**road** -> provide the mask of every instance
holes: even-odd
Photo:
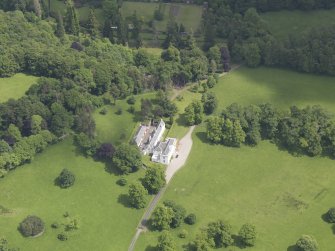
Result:
[[[157,204],[162,196],[166,190],[167,186],[174,175],[178,170],[184,166],[191,151],[192,146],[193,142],[191,136],[195,126],[192,126],[184,137],[179,141],[178,146],[178,158],[174,158],[168,166],[166,170],[166,186],[162,188],[156,196],[152,199],[143,216],[136,230],[135,236],[134,236],[128,249],[128,251],[133,251],[137,240],[142,232],[146,230],[146,224]]]

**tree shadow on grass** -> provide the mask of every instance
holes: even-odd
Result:
[[[108,161],[106,162],[105,163],[105,168],[104,168],[107,173],[112,174],[116,176],[122,176],[122,173],[113,165],[112,161]]]
[[[196,132],[195,135],[199,138],[202,143],[213,145],[213,143],[208,140],[206,132]]]
[[[129,200],[129,196],[126,194],[120,194],[118,197],[118,198],[117,202],[121,204],[125,207],[127,208],[131,208],[131,205]]]
[[[186,122],[186,118],[184,113],[182,114],[180,114],[175,121],[175,124],[176,122],[178,126],[188,127],[187,123]]]
[[[299,249],[296,245],[292,245],[288,247],[287,250],[288,251],[299,251]]]
[[[240,249],[243,249],[247,247],[242,241],[240,237],[240,236],[233,234],[232,237],[234,241],[234,244],[232,244]]]
[[[332,229],[332,233],[335,234],[335,224],[333,224],[331,228]]]
[[[157,248],[154,246],[149,245],[149,247],[148,245],[145,249],[145,251],[157,251]]]

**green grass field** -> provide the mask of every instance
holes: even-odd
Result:
[[[94,118],[96,122],[96,126],[97,138],[102,142],[111,142],[114,144],[118,144],[125,141],[129,140],[133,133],[135,132],[140,121],[138,114],[140,110],[141,99],[155,99],[155,93],[148,93],[135,96],[136,100],[135,106],[135,116],[129,112],[130,105],[127,102],[127,100],[117,100],[116,105],[108,105],[96,110],[94,114]],[[102,115],[98,112],[105,107],[108,111],[106,115]],[[121,115],[116,114],[116,113],[120,107],[123,110]]]
[[[276,36],[281,39],[287,38],[287,35],[301,33],[311,30],[313,28],[317,28],[322,26],[327,25],[335,24],[335,9],[330,10],[325,10],[301,11],[288,11],[270,12],[260,15],[266,22],[270,31]]]
[[[32,84],[36,83],[36,82],[38,78],[33,76],[31,76],[21,73],[20,73],[8,78],[0,78],[0,102],[4,102],[11,98],[17,99],[18,98],[22,97]]]
[[[164,4],[164,20],[160,21],[155,21],[156,28],[160,31],[165,31],[168,23],[170,14],[171,8],[174,9],[173,14],[174,12],[175,21],[180,24],[181,23],[185,26],[188,31],[196,31],[200,26],[202,15],[202,7],[194,5],[176,4]],[[132,16],[135,10],[139,18],[140,18],[145,22],[147,22],[153,19],[154,11],[158,9],[159,3],[128,2],[124,2],[121,10],[124,17]]]
[[[34,251],[57,250],[61,251],[106,250],[126,250],[138,223],[144,211],[129,208],[119,202],[119,194],[127,194],[128,186],[120,187],[115,183],[120,177],[106,172],[104,164],[82,156],[76,152],[71,140],[67,139],[63,142],[50,147],[43,153],[37,156],[31,164],[27,164],[10,173],[6,178],[0,181],[0,204],[13,212],[7,215],[0,215],[0,235],[6,237],[11,245],[26,251]],[[45,233],[39,238],[23,238],[17,230],[18,224],[28,215],[37,215],[44,220],[46,227]],[[80,228],[71,234],[68,241],[62,242],[57,239],[57,234],[63,231],[59,229],[53,229],[49,226],[55,222],[62,222],[65,211],[78,218]],[[68,168],[77,176],[74,186],[68,189],[61,189],[54,185],[54,180],[63,168]],[[143,170],[127,176],[128,182],[132,182],[143,175]]]
[[[335,161],[328,158],[311,158],[306,156],[294,157],[287,152],[279,149],[272,143],[265,141],[256,147],[243,146],[239,149],[210,144],[206,141],[204,125],[198,127],[193,135],[194,143],[190,157],[185,167],[174,177],[163,198],[174,200],[185,207],[188,212],[193,212],[197,215],[198,221],[196,225],[192,227],[184,225],[172,232],[178,245],[178,250],[182,250],[183,245],[194,239],[196,233],[210,221],[221,219],[228,220],[233,226],[236,234],[243,223],[249,222],[255,224],[259,233],[256,247],[247,249],[260,251],[275,250],[284,250],[295,251],[293,246],[301,234],[310,234],[316,237],[321,250],[326,250],[335,245],[335,241],[331,225],[324,222],[321,217],[329,208],[334,206],[333,196],[335,192],[333,185],[335,181]],[[217,112],[227,105],[236,102],[246,105],[270,102],[283,109],[295,104],[301,106],[319,104],[335,113],[335,101],[332,96],[335,90],[334,78],[303,74],[278,69],[264,68],[252,69],[242,68],[223,77],[213,90],[220,100],[220,107]],[[147,250],[156,245],[159,233],[147,232],[140,237],[136,250]],[[189,237],[183,240],[177,237],[178,233],[184,228],[189,232]],[[229,250],[240,250],[237,246]]]

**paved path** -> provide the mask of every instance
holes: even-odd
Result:
[[[146,230],[146,224],[157,204],[159,200],[162,196],[166,190],[168,184],[174,175],[178,170],[184,166],[191,151],[192,146],[193,142],[191,136],[195,126],[192,126],[184,137],[179,141],[178,146],[178,158],[174,158],[168,166],[166,170],[166,179],[167,185],[161,189],[157,195],[152,199],[143,216],[138,226],[135,234],[127,251],[133,251],[137,240],[142,232]]]

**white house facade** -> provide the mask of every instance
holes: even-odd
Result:
[[[155,162],[161,163],[167,165],[170,163],[171,159],[175,153],[176,149],[177,139],[173,138],[168,138],[166,141],[162,142],[160,142],[158,146],[154,149],[153,154],[151,159],[154,163]]]

